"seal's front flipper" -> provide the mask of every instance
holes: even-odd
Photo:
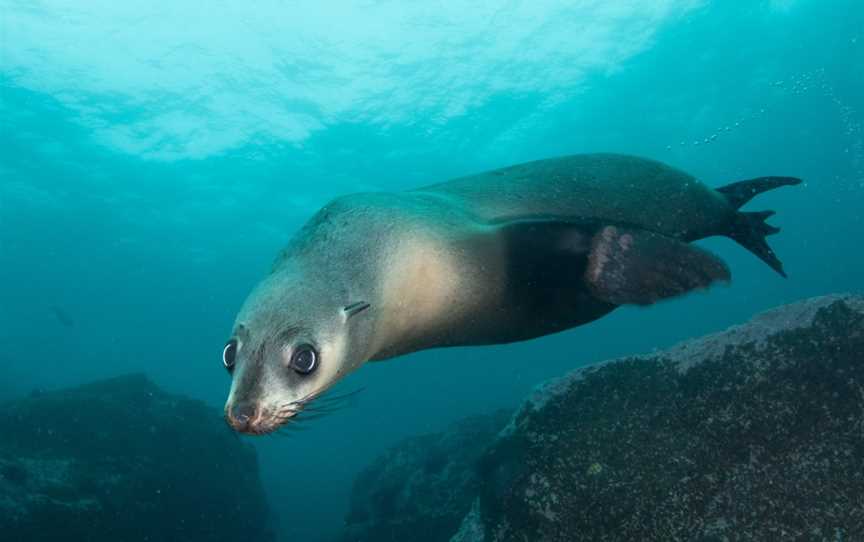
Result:
[[[663,299],[680,295],[693,290],[706,288],[716,281],[730,281],[730,273],[724,262],[709,252],[666,236],[646,231],[606,225],[594,236],[589,254],[585,277],[590,291],[599,299],[616,304],[628,304],[647,305]]]

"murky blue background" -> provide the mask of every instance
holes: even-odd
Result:
[[[608,151],[645,155],[685,169],[714,186],[761,175],[802,176],[807,184],[762,196],[749,209],[776,209],[783,233],[771,240],[791,277],[786,281],[726,238],[704,242],[731,264],[733,285],[647,309],[624,309],[595,324],[540,340],[500,347],[430,351],[362,368],[342,388],[367,387],[354,405],[289,438],[256,440],[263,477],[285,540],[315,540],[339,528],[353,477],[376,453],[405,435],[435,430],[464,415],[516,404],[536,383],[583,364],[616,355],[641,352],[740,322],[760,310],[806,296],[861,289],[864,180],[864,5],[854,0],[758,0],[743,2],[685,0],[454,2],[352,1],[325,9],[320,2],[159,1],[151,2],[0,0],[0,363],[0,397],[142,370],[163,386],[221,407],[230,384],[219,357],[237,307],[293,231],[330,197],[354,190],[402,189],[523,161],[577,152]]]

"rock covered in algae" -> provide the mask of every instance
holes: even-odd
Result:
[[[0,430],[0,541],[43,541],[201,541],[274,540],[254,451],[230,432],[217,411],[201,402],[165,393],[140,374],[102,381],[68,390],[38,394],[1,404]]]
[[[478,474],[481,481],[476,499],[451,542],[671,541],[864,540],[864,296],[843,295],[816,298],[769,311],[740,326],[649,355],[615,360],[582,369],[540,387],[523,405],[481,459]]]

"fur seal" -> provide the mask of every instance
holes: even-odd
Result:
[[[568,156],[531,162],[399,193],[359,193],[340,197],[325,206],[302,227],[278,257],[270,273],[248,296],[237,316],[232,334],[223,351],[223,364],[234,377],[224,414],[235,431],[256,434],[272,432],[297,416],[340,379],[369,360],[381,360],[422,349],[459,345],[481,345],[526,340],[588,323],[625,304],[647,305],[731,278],[727,267],[717,256],[687,243],[718,234],[734,239],[784,276],[783,266],[764,238],[780,230],[764,222],[773,212],[742,212],[738,209],[762,191],[802,182],[791,177],[764,177],[710,189],[686,173],[656,161],[624,155],[596,154]]]

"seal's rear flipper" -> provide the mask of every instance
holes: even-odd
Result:
[[[787,277],[783,267],[782,263],[768,244],[766,240],[767,236],[778,233],[780,229],[764,222],[766,219],[774,215],[774,211],[762,211],[760,212],[740,212],[736,215],[732,229],[727,235],[758,257],[783,277]]]
[[[716,281],[730,281],[730,273],[724,262],[709,252],[668,237],[647,231],[606,226],[594,236],[589,254],[585,277],[589,288],[597,298],[615,304],[628,304],[647,305],[663,299],[680,295],[693,290],[706,288]]]
[[[716,189],[716,191],[724,195],[728,201],[735,209],[739,209],[757,195],[767,191],[780,187],[797,185],[801,183],[801,179],[792,177],[785,177],[769,176],[736,182]]]
[[[765,220],[774,214],[773,210],[759,212],[738,212],[727,235],[753,253],[783,277],[786,277],[782,263],[767,243],[765,237],[778,233],[780,229],[765,223]],[[801,179],[790,177],[763,177],[755,179],[737,182],[715,189],[724,196],[733,208],[738,209],[748,202],[757,195],[769,190],[780,187],[797,185],[801,183]]]

